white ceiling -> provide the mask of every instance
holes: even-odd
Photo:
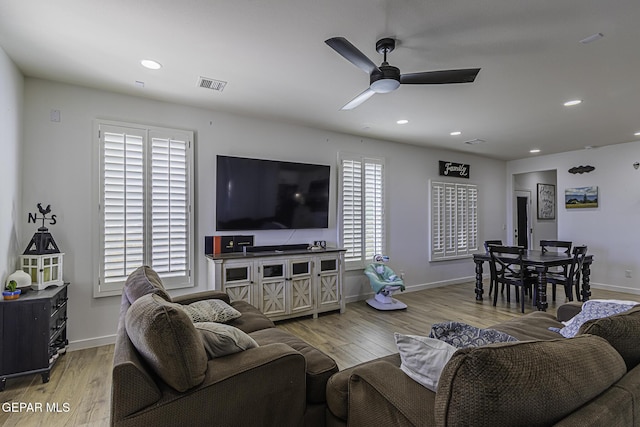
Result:
[[[640,1],[634,0],[107,0],[0,0],[0,45],[25,75],[206,108],[268,118],[369,137],[467,152],[499,159],[527,158],[534,147],[547,154],[638,140],[634,133],[640,131],[640,49]],[[399,44],[388,60],[404,73],[457,68],[482,68],[473,84],[420,86],[404,85],[392,94],[377,94],[353,111],[338,110],[368,86],[368,76],[325,45],[324,40],[336,36],[344,36],[378,65],[383,57],[375,51],[375,42],[382,37],[397,37]],[[201,76],[229,82],[222,93],[196,86]],[[152,57],[164,66],[158,71],[145,70],[138,61]],[[586,45],[578,41],[599,32],[605,37]],[[562,103],[577,97],[585,102],[569,109]],[[487,141],[476,146],[463,143],[477,138]],[[396,125],[397,119],[409,119],[408,125]],[[461,136],[449,136],[458,129]],[[143,89],[134,82],[144,82]]]

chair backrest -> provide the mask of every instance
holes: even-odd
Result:
[[[549,240],[541,240],[540,243],[541,250],[543,253],[548,251],[548,248],[556,248],[556,251],[563,252],[567,254],[571,254],[572,243],[571,241]],[[557,249],[564,249],[564,251],[560,251]]]
[[[584,261],[587,251],[587,246],[585,245],[574,247],[573,252],[572,251],[573,257],[572,262],[569,269],[567,277],[567,284],[572,285],[580,282],[581,273]]]
[[[492,245],[496,245],[501,246],[503,245],[502,240],[487,240],[485,241],[484,242],[484,247],[486,252],[489,252],[489,246]]]
[[[525,270],[523,263],[524,248],[520,246],[511,246],[489,245],[491,274],[493,278],[499,282],[509,281],[510,282],[518,278],[523,278]],[[509,276],[511,280],[507,280],[506,276]]]

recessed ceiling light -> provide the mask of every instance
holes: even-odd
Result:
[[[161,69],[162,65],[156,61],[148,59],[144,59],[140,61],[141,65],[145,67],[146,68],[154,70]]]
[[[454,131],[449,134],[452,136],[457,136],[461,135],[462,132],[460,131]]]
[[[538,153],[542,150],[538,149],[532,149],[531,148],[530,153]]]
[[[571,100],[564,103],[564,106],[573,106],[578,105],[582,103],[582,100],[578,99],[574,100]]]
[[[400,119],[402,120],[398,120],[396,123],[400,125],[407,124],[409,121],[406,119]]]
[[[634,136],[640,136],[640,132],[636,132],[635,131]]]

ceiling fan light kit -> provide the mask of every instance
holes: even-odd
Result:
[[[401,84],[446,84],[469,83],[475,80],[480,68],[421,72],[406,74],[401,74],[400,69],[387,63],[387,54],[393,51],[396,45],[396,40],[392,38],[382,38],[376,42],[376,51],[384,56],[382,64],[378,67],[356,47],[343,37],[336,37],[325,40],[325,43],[347,60],[370,76],[370,86],[340,109],[349,110],[357,107],[376,93],[389,93],[399,88]]]

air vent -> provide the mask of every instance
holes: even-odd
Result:
[[[213,79],[205,77],[200,77],[198,84],[199,87],[203,88],[217,91],[222,92],[225,87],[227,83],[228,82]]]
[[[474,145],[485,143],[487,141],[480,139],[476,138],[476,139],[469,140],[464,142],[465,144]]]

